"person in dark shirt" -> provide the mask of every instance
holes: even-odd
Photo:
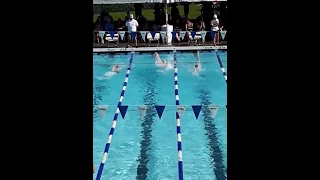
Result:
[[[122,18],[118,18],[118,22],[117,20],[116,27],[118,31],[119,28],[123,28],[124,25],[121,19]]]
[[[205,29],[205,24],[203,20],[203,18],[201,15],[199,19],[197,17],[195,30],[198,31],[204,31]]]
[[[125,22],[129,20],[130,18],[130,11],[127,11],[127,14],[124,19],[125,19]]]
[[[105,19],[106,14],[107,15],[106,11],[102,11],[100,14],[100,19],[101,27],[104,27],[106,22]]]
[[[184,4],[183,2],[184,8],[184,14],[186,18],[188,18],[189,10],[189,4],[190,3],[186,2]]]
[[[107,21],[104,28],[105,31],[114,31],[114,25],[109,18],[108,20],[107,18]]]
[[[175,22],[177,19],[179,15],[179,9],[177,7],[177,3],[173,3],[172,5],[171,3],[171,8],[172,6],[171,11],[172,22]]]
[[[206,28],[208,28],[205,30],[210,30],[210,22],[213,15],[213,13],[212,2],[203,2],[202,13]]]
[[[161,7],[160,3],[157,3],[154,8],[155,22],[158,22],[160,19],[160,15]]]
[[[139,19],[140,18],[142,14],[142,10],[143,6],[142,3],[134,3],[135,13],[136,19]]]

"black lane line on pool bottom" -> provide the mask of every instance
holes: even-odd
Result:
[[[146,116],[145,114],[144,120],[141,120],[142,132],[141,130],[142,137],[140,141],[140,149],[139,164],[137,167],[137,179],[140,180],[145,180],[147,179],[147,175],[149,170],[147,166],[149,161],[148,154],[148,150],[150,150],[150,148],[152,137],[152,127],[154,120],[154,116],[155,118],[157,114],[155,109],[153,108],[155,107],[149,107],[155,105],[155,94],[154,90],[155,86],[154,85],[156,82],[155,78],[150,77],[150,81],[148,77],[147,82],[146,94],[144,98],[144,104],[147,105]]]
[[[220,145],[217,135],[217,129],[214,123],[213,122],[214,119],[211,117],[211,113],[207,105],[210,105],[210,93],[206,90],[201,89],[199,93],[199,98],[201,99],[201,103],[203,112],[202,116],[204,117],[205,132],[206,131],[205,135],[208,137],[209,141],[208,146],[209,144],[210,150],[211,164],[213,168],[213,171],[215,175],[217,180],[225,180],[227,179],[226,174],[226,169],[223,163],[223,155],[219,145]]]

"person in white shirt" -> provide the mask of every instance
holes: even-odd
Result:
[[[216,32],[213,40],[214,45],[216,45],[216,43],[219,44],[219,21],[217,17],[217,15],[214,15],[212,20],[211,21],[211,31],[215,31]]]
[[[138,22],[134,19],[133,20],[133,16],[134,15],[130,14],[129,20],[126,21],[126,26],[128,29],[128,34],[129,32],[128,39],[129,43],[130,43],[131,39],[132,40],[131,36],[131,32],[137,32],[137,27],[139,27],[139,26]],[[135,40],[135,44],[137,48],[137,34],[134,40]],[[130,44],[129,45],[128,43],[128,48],[130,45]]]

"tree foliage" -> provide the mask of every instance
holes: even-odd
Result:
[[[93,12],[96,13],[100,13],[101,11],[101,6],[103,11],[104,9],[107,12],[121,12],[130,11],[134,11],[134,5],[132,4],[106,4],[102,5],[93,5]],[[153,9],[154,5],[155,4],[146,3],[144,5],[143,3],[144,9]]]

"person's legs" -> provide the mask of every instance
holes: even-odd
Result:
[[[135,46],[138,47],[137,44],[137,35],[134,40],[135,40]]]
[[[220,36],[219,30],[218,32],[217,30],[215,35],[216,39],[216,44],[219,44]]]
[[[128,36],[128,47],[131,46],[131,42],[132,40],[131,36],[131,32],[127,32]]]
[[[217,31],[215,31],[214,38],[213,39],[213,43],[215,47],[216,45],[216,43]]]

